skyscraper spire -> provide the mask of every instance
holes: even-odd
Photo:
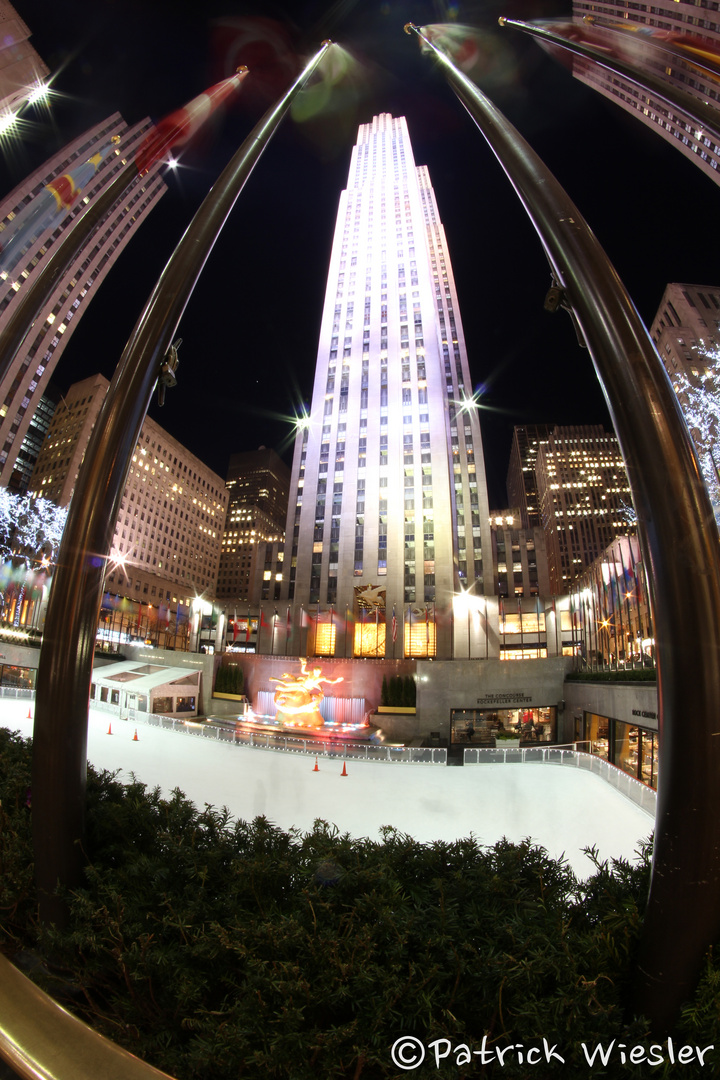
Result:
[[[416,166],[405,119],[382,114],[360,127],[351,160],[347,188],[341,193],[324,304],[309,425],[298,431],[292,475],[283,588],[292,603],[348,605],[357,618],[360,606],[370,605],[379,614],[379,649],[375,625],[366,643],[358,618],[353,655],[382,655],[393,607],[443,612],[451,607],[453,594],[472,586],[479,595],[492,588],[492,569],[483,570],[483,552],[490,561],[489,514],[481,439],[450,258],[427,167]],[[441,641],[433,618],[418,644],[419,655],[451,656],[450,619],[443,620]],[[408,630],[401,654],[413,655],[416,650]],[[386,655],[391,655],[392,629],[388,629]]]

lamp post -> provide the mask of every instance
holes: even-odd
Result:
[[[696,985],[707,947],[720,936],[720,817],[716,787],[720,768],[720,664],[720,547],[717,530],[691,438],[664,367],[643,324],[610,261],[578,211],[550,171],[491,101],[417,28],[408,23],[407,33],[416,32],[440,64],[449,82],[500,162],[536,229],[550,263],[554,284],[546,300],[546,308],[566,307],[581,329],[606,398],[628,473],[637,518],[639,541],[648,573],[649,599],[656,633],[660,730],[660,765],[652,878],[639,950],[632,1008],[650,1019],[656,1033],[667,1031]]]
[[[245,183],[292,102],[331,46],[327,40],[276,104],[261,119],[222,172],[182,237],[146,304],[120,360],[87,449],[70,508],[48,610],[37,678],[33,757],[33,839],[41,921],[63,923],[68,916],[64,905],[53,893],[58,882],[69,887],[81,880],[85,798],[88,704],[95,637],[106,561],[134,447],[181,317],[208,256]]]

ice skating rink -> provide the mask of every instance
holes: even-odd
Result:
[[[530,836],[556,858],[564,854],[577,876],[586,877],[594,870],[582,848],[596,845],[601,858],[634,858],[638,843],[651,834],[654,818],[598,777],[568,766],[532,764],[449,767],[414,764],[349,761],[343,778],[341,759],[319,757],[319,772],[314,772],[315,757],[251,748],[137,724],[138,741],[133,741],[135,725],[99,712],[90,711],[87,759],[98,769],[118,771],[120,780],[129,780],[132,775],[150,787],[160,786],[164,795],[179,787],[196,805],[227,806],[235,818],[248,820],[262,814],[283,829],[310,830],[316,817],[327,820],[353,836],[379,839],[379,827],[389,824],[423,842],[459,839],[472,833],[482,845],[490,845],[504,836],[516,842]],[[1,700],[0,725],[31,736],[34,702]]]

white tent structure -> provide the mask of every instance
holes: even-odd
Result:
[[[132,661],[124,661],[93,669],[90,707],[100,708],[107,707],[124,719],[135,720],[139,714],[158,713],[168,716],[186,717],[198,715],[201,671],[158,664],[139,663]]]

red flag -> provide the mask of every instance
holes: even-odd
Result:
[[[238,627],[237,620],[233,619],[232,623],[233,631],[233,643],[235,642],[238,634]]]
[[[136,153],[135,160],[140,175],[144,174],[171,149],[183,147],[199,129],[212,112],[233,92],[238,88],[247,72],[247,68],[241,69],[233,76],[214,85],[184,106],[158,122],[145,138]]]
[[[267,623],[265,619],[263,610],[261,608],[260,613],[260,627],[267,628],[269,624]]]
[[[250,641],[251,631],[250,613],[248,608],[247,622],[246,627],[246,643]]]

